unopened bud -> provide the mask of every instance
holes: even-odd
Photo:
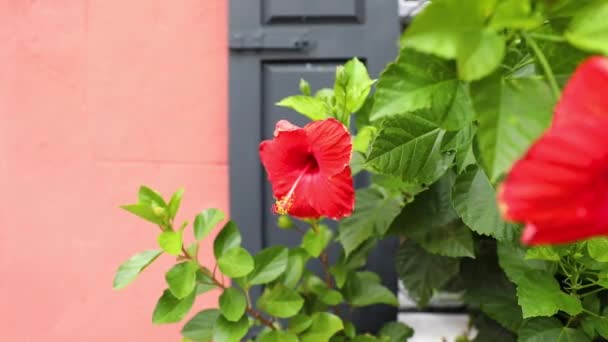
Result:
[[[282,229],[289,229],[293,228],[294,225],[293,222],[289,216],[285,215],[282,215],[278,217],[277,222],[278,227]]]

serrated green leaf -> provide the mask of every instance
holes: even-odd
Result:
[[[515,225],[507,223],[501,219],[496,201],[496,194],[494,189],[489,182],[484,172],[476,167],[469,167],[464,172],[457,176],[452,191],[452,202],[456,211],[467,226],[476,232],[483,235],[489,235],[501,241],[510,241],[514,239],[516,235],[516,229]]]
[[[542,273],[547,273],[553,275],[557,267],[556,263],[538,260],[525,260],[526,250],[522,247],[518,245],[509,243],[498,243],[497,248],[497,252],[499,263],[507,276],[513,283],[518,284],[521,279],[525,277],[525,273],[529,271],[534,271]]]
[[[276,331],[267,331],[261,334],[256,340],[256,342],[300,342],[297,336],[291,332],[275,330]]]
[[[549,273],[543,273],[536,271],[528,271],[517,281],[517,290],[518,302],[522,308],[524,318],[528,318],[538,316],[551,316],[555,314],[559,311],[564,311],[573,316],[579,314],[583,309],[581,302],[576,296],[569,295],[561,291],[560,286],[556,279]]]
[[[561,257],[560,256],[557,251],[556,251],[550,246],[540,246],[536,247],[532,247],[526,251],[525,260],[538,260],[555,261],[559,261]]]
[[[205,238],[217,224],[224,220],[225,214],[221,210],[214,208],[204,210],[196,216],[194,222],[193,226],[195,238],[198,240]]]
[[[171,255],[176,256],[182,254],[183,239],[181,231],[163,231],[158,236],[157,241],[162,250]]]
[[[283,99],[275,105],[279,106],[284,107],[292,109],[314,121],[319,120],[326,119],[331,112],[331,109],[326,102],[322,100],[317,98],[304,95],[295,95]]]
[[[315,342],[328,341],[331,337],[344,328],[342,321],[338,316],[324,312],[318,312],[312,315],[312,322],[310,327],[300,337],[300,342]]]
[[[243,248],[238,246],[228,250],[217,259],[218,266],[222,273],[229,277],[233,278],[244,277],[254,270],[254,258]]]
[[[533,141],[537,139],[548,126],[555,100],[547,83],[542,80],[534,78],[518,78],[502,79],[498,74],[471,85],[471,93],[476,111],[478,115],[479,126],[477,132],[477,142],[480,154],[481,164],[492,182],[497,181],[528,148]]]
[[[218,309],[207,309],[201,311],[195,315],[192,319],[185,324],[182,330],[182,335],[185,337],[197,342],[210,342],[213,336],[213,329],[218,318],[220,314]]]
[[[247,276],[247,283],[253,285],[266,284],[276,279],[284,273],[288,264],[288,257],[289,253],[287,248],[282,246],[273,246],[263,250],[254,257],[254,264],[255,266],[252,272]]]
[[[241,235],[236,224],[232,221],[228,221],[224,226],[220,232],[216,237],[214,241],[214,255],[217,260],[225,253],[231,249],[235,248],[240,246],[242,240]]]
[[[458,273],[459,267],[459,263],[458,259],[431,254],[411,240],[407,240],[400,246],[395,260],[397,272],[407,291],[409,296],[413,298],[421,307],[426,305],[431,297],[434,291],[442,287],[454,276]]]
[[[162,251],[158,250],[149,250],[137,254],[133,256],[128,260],[119,266],[113,282],[113,288],[118,290],[124,288],[135,280],[139,274],[162,254]]]
[[[380,77],[374,97],[374,102],[370,117],[371,121],[394,115],[426,108],[431,110],[420,112],[425,114],[424,118],[438,126],[446,129],[455,130],[465,126],[474,118],[474,111],[467,92],[463,84],[458,80],[454,63],[432,56],[419,53],[413,50],[402,50],[397,60],[389,64]]]
[[[542,318],[534,318],[524,321],[524,322],[519,332],[518,342],[542,342],[546,341],[567,342],[589,342],[591,341],[582,331],[571,328],[564,328],[560,321],[555,318],[540,317]]]
[[[608,238],[598,237],[587,241],[587,249],[590,257],[597,261],[602,262],[608,262]]]
[[[605,20],[608,16],[608,3],[604,0],[598,0],[586,6],[577,13],[573,18],[565,34],[566,39],[573,45],[581,49],[604,54],[608,54],[608,21]]]
[[[355,209],[353,215],[341,221],[339,225],[339,240],[344,248],[346,258],[359,246],[365,241],[371,237],[377,235],[381,236],[385,234],[394,218],[398,215],[401,209],[402,195],[397,195],[387,194],[375,188],[368,188],[356,191],[356,200]]]
[[[429,121],[423,119],[424,113],[418,112],[396,115],[385,119],[380,125],[380,130],[372,145],[366,166],[371,168],[379,173],[387,174],[399,177],[413,188],[421,189],[431,184],[443,175],[452,164],[454,157],[453,153],[443,153],[441,146],[445,132]]]
[[[245,296],[242,291],[233,287],[225,289],[219,298],[219,309],[222,314],[228,321],[235,322],[239,321],[245,313],[247,306],[247,301]]]
[[[442,150],[445,153],[455,153],[454,161],[456,168],[457,174],[462,173],[469,165],[476,164],[476,162],[472,147],[472,143],[476,133],[476,127],[474,124],[470,124],[457,131],[447,132],[442,142]]]
[[[433,54],[440,57],[450,59],[457,59],[459,78],[467,81],[476,80],[488,75],[499,66],[504,56],[505,48],[505,38],[494,30],[485,27],[485,22],[491,11],[485,2],[477,0],[463,0],[459,1],[433,1],[419,14],[415,18],[402,37],[402,46],[412,48],[422,52]]]
[[[119,207],[133,214],[150,222],[157,224],[162,225],[166,214],[165,210],[162,208],[157,206],[153,207],[152,205],[146,204],[130,204]]]
[[[284,318],[292,317],[298,313],[304,304],[303,298],[294,290],[287,287],[280,283],[278,283],[272,287],[266,287],[263,293],[259,298],[256,305],[262,310],[273,316]]]
[[[166,289],[158,301],[154,310],[153,317],[153,324],[163,324],[179,322],[185,317],[190,310],[194,302],[195,297],[195,293],[194,291],[185,298],[179,299],[174,296],[169,289]]]
[[[249,329],[249,321],[247,316],[243,316],[238,322],[231,322],[221,315],[219,315],[216,321],[213,331],[213,342],[240,342],[242,338],[246,335]]]
[[[496,30],[509,29],[521,29],[528,30],[536,28],[542,25],[543,19],[539,12],[532,12],[532,7],[529,0],[503,0],[498,3],[489,25],[492,28]]]
[[[302,243],[301,247],[308,252],[311,257],[317,258],[325,249],[331,241],[333,236],[333,232],[325,225],[319,225],[317,231],[310,229],[305,233],[302,239]]]
[[[174,265],[165,275],[165,279],[169,287],[169,289],[176,298],[181,299],[186,297],[195,290],[196,284],[196,274],[199,268],[196,262],[190,261],[185,262]]]
[[[380,284],[379,279],[369,276],[369,272],[358,272],[352,274],[345,283],[344,291],[347,302],[354,307],[366,306],[376,304],[385,304],[394,306],[398,306],[398,301],[394,293],[387,288]]]
[[[174,218],[180,207],[184,191],[183,187],[182,189],[177,190],[172,196],[167,206],[168,210],[168,214],[170,218]]]
[[[377,128],[374,126],[365,126],[358,130],[357,134],[354,136],[352,144],[353,144],[353,151],[354,151],[366,154],[370,145],[377,132]]]
[[[312,323],[312,320],[308,315],[304,314],[298,314],[290,319],[289,322],[288,329],[292,332],[298,334],[304,331],[309,328]]]

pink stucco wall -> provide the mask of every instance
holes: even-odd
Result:
[[[101,341],[179,341],[178,326],[152,326],[150,317],[156,301],[164,287],[162,273],[172,261],[166,256],[148,270],[131,286],[120,292],[111,290],[114,271],[119,264],[136,252],[155,247],[157,229],[118,209],[118,205],[134,201],[139,183],[149,184],[166,194],[180,186],[186,187],[182,218],[191,219],[197,210],[210,206],[228,209],[227,161],[227,0],[0,0],[0,341],[92,342]],[[198,298],[197,308],[216,304],[216,293]],[[210,248],[202,248],[201,258],[212,264]]]

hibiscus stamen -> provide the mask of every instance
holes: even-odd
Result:
[[[314,163],[308,163],[304,169],[303,169],[294,183],[286,195],[277,200],[272,207],[273,213],[283,215],[288,214],[288,213],[293,203],[295,196],[294,197],[295,190],[300,181],[304,175]]]

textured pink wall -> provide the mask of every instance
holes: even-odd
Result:
[[[0,341],[105,341],[179,341],[178,326],[152,326],[151,315],[156,300],[164,287],[162,273],[172,260],[166,256],[146,272],[131,286],[120,292],[111,290],[113,274],[118,264],[136,252],[155,247],[157,229],[119,210],[118,205],[134,200],[139,183],[149,184],[166,194],[180,186],[186,187],[182,218],[191,219],[197,210],[211,205],[227,209],[227,0],[0,0]],[[216,304],[216,293],[198,298],[197,308]],[[210,248],[202,248],[201,257],[211,264]]]

